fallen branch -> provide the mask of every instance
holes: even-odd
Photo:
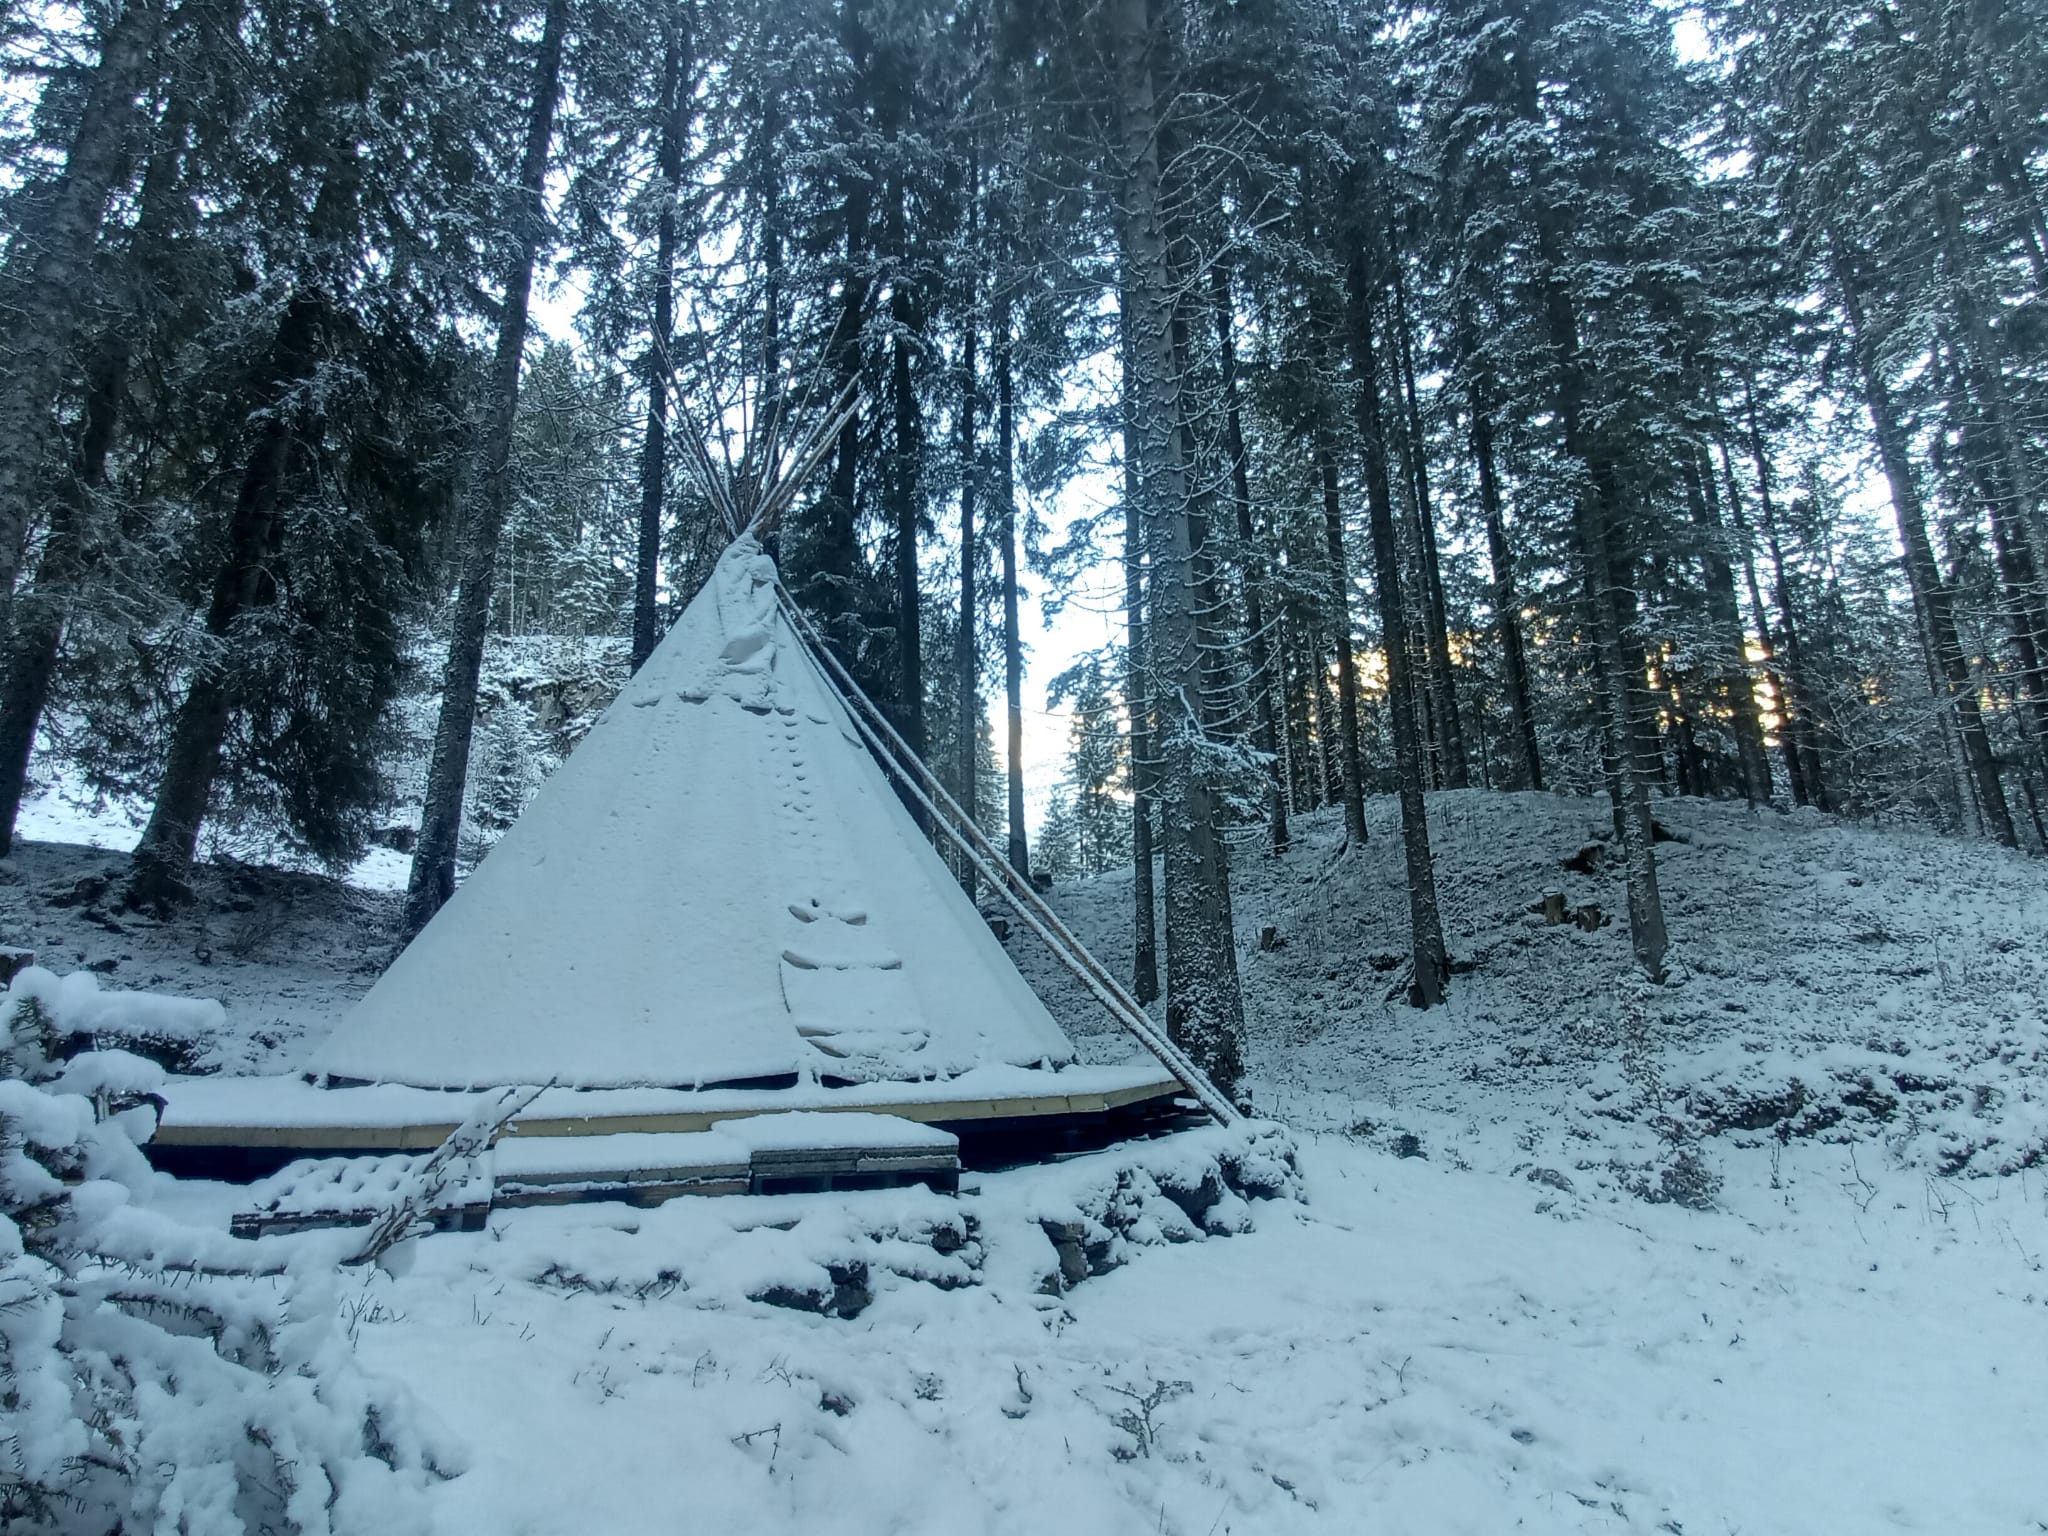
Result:
[[[399,1194],[388,1211],[371,1225],[360,1249],[347,1263],[355,1266],[374,1262],[420,1227],[431,1224],[432,1210],[449,1185],[468,1176],[468,1165],[491,1145],[501,1130],[549,1086],[505,1089],[481,1101],[468,1117],[419,1165],[408,1188]]]

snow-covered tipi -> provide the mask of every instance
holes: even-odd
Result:
[[[992,1064],[1045,1068],[1069,1063],[1074,1049],[903,806],[777,603],[775,566],[750,535],[735,540],[677,624],[496,847],[334,1032],[310,1066],[337,1079],[445,1089],[547,1083],[578,1089],[933,1080]]]
[[[433,1148],[475,1112],[481,1091],[511,1090],[522,1106],[509,1131],[525,1138],[700,1131],[741,1118],[818,1110],[866,1112],[983,1134],[1011,1147],[1092,1127],[1111,1133],[1175,1116],[1184,1094],[1226,1123],[1236,1113],[998,856],[785,599],[761,539],[851,414],[845,404],[819,418],[779,478],[772,421],[761,473],[722,478],[693,442],[699,484],[736,534],[699,596],[511,829],[320,1048],[302,1076],[196,1081],[170,1091],[151,1153],[163,1166],[252,1173],[296,1154]],[[1128,1066],[1086,1066],[890,786],[883,759],[992,890],[1151,1054]]]

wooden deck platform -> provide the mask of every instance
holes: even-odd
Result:
[[[509,1125],[501,1149],[515,1140],[688,1135],[762,1116],[883,1115],[955,1134],[967,1166],[984,1166],[1093,1145],[1181,1119],[1186,1111],[1184,1086],[1155,1063],[1062,1069],[983,1068],[943,1082],[863,1084],[836,1088],[547,1090]],[[469,1113],[479,1095],[383,1085],[329,1088],[296,1077],[220,1078],[177,1079],[161,1091],[165,1106],[147,1153],[158,1167],[176,1174],[247,1181],[304,1158],[426,1152],[439,1145]],[[785,1178],[817,1177],[792,1163]]]

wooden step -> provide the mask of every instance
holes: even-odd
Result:
[[[954,1134],[887,1114],[791,1111],[720,1122],[714,1131],[748,1148],[752,1183],[755,1193],[789,1192],[800,1189],[835,1189],[923,1181],[948,1190],[957,1188],[960,1143]]]
[[[479,1230],[491,1209],[605,1200],[651,1205],[684,1195],[761,1194],[886,1187],[919,1182],[949,1193],[959,1186],[959,1139],[950,1133],[887,1115],[833,1112],[789,1112],[722,1121],[708,1131],[501,1138],[435,1206],[430,1214],[436,1230]],[[231,1219],[235,1235],[249,1237],[323,1227],[367,1225],[385,1213],[416,1174],[425,1158],[399,1154],[303,1159],[251,1187],[252,1206]]]
[[[300,1160],[248,1188],[252,1206],[231,1216],[230,1230],[234,1236],[248,1238],[327,1227],[366,1226],[390,1209],[425,1159],[401,1154],[391,1156],[311,1159]],[[486,1158],[444,1192],[429,1214],[435,1230],[481,1231],[493,1202],[493,1182]]]

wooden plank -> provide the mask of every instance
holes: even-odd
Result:
[[[641,1205],[656,1205],[674,1197],[748,1194],[753,1186],[748,1176],[662,1180],[643,1182],[597,1181],[579,1185],[507,1183],[497,1187],[492,1205],[513,1208],[562,1205],[614,1199]]]

